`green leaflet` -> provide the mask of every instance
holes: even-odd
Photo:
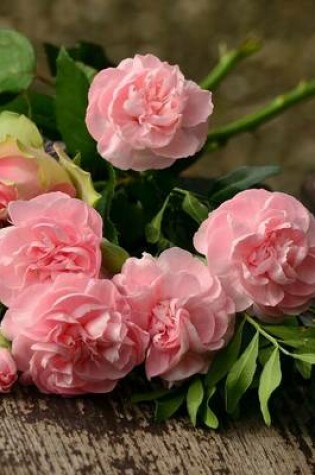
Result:
[[[219,178],[213,183],[213,187],[210,193],[210,201],[214,203],[220,203],[232,197],[239,192],[263,182],[267,178],[275,175],[280,172],[280,167],[276,165],[271,165],[267,166],[242,166],[228,174]]]
[[[226,348],[223,349],[218,352],[205,377],[205,383],[206,387],[212,387],[216,385],[220,380],[224,378],[235,362],[238,357],[240,349],[242,338],[242,334],[245,321],[246,320],[242,319],[232,339]]]
[[[298,326],[276,325],[264,325],[263,328],[269,333],[274,336],[284,344],[294,348],[298,348],[301,353],[315,353],[315,328],[311,327]]]
[[[296,359],[295,362],[295,366],[298,371],[303,378],[305,379],[309,379],[311,378],[312,370],[312,366],[310,363],[300,360]]]
[[[147,224],[145,231],[147,241],[150,243],[154,244],[158,242],[162,237],[162,224],[164,213],[168,205],[170,197],[170,193],[165,200],[161,209],[151,221],[151,222]]]
[[[257,330],[252,340],[239,358],[234,364],[228,374],[225,387],[226,401],[226,408],[228,413],[231,414],[235,411],[241,398],[251,384],[256,370],[257,363],[256,363],[258,354],[259,334]]]
[[[119,273],[124,263],[129,257],[129,255],[126,250],[116,244],[115,244],[104,238],[101,243],[102,263],[102,267],[104,270],[113,274]]]
[[[209,213],[209,210],[206,205],[203,204],[198,198],[194,196],[191,192],[185,191],[185,196],[182,205],[183,210],[193,219],[199,224],[201,224],[207,217]]]
[[[156,405],[155,418],[157,422],[161,422],[169,418],[177,412],[184,402],[186,396],[185,392],[181,392],[174,395],[167,396],[161,400],[156,401]]]
[[[217,417],[210,407],[209,406],[209,402],[212,397],[216,391],[216,387],[212,387],[207,389],[206,397],[204,399],[204,405],[202,415],[202,419],[204,424],[208,427],[212,429],[217,429],[219,425],[219,422]]]
[[[82,169],[76,162],[80,161],[80,156],[78,156],[72,161],[63,151],[62,147],[56,145],[54,147],[59,159],[59,162],[66,171],[70,177],[72,182],[76,189],[77,193],[77,197],[79,198],[93,207],[97,207],[96,206],[102,195],[95,190],[93,181],[90,173]]]
[[[131,398],[131,403],[148,402],[153,401],[170,394],[170,390],[165,388],[161,388],[159,389],[147,392],[139,393],[135,393]]]
[[[1,333],[0,331],[0,348],[4,348],[11,349],[12,344],[11,341],[7,340],[8,339],[4,337]]]
[[[1,60],[0,77],[0,93],[17,93],[26,90],[30,85],[33,80],[35,71],[35,55],[34,50],[30,42],[21,34],[12,30],[0,29],[0,56]]]
[[[55,108],[57,124],[70,155],[75,155],[80,152],[81,158],[81,164],[84,169],[93,172],[98,167],[105,168],[102,159],[97,155],[95,142],[89,134],[85,122],[85,118],[88,102],[88,96],[89,82],[85,74],[76,63],[68,54],[65,49],[61,49],[57,61],[56,92]],[[102,179],[102,175],[99,174],[98,179]]]
[[[306,363],[313,365],[315,364],[315,353],[291,353],[290,355],[295,359],[300,360]]]
[[[102,217],[103,221],[104,234],[106,235],[107,239],[115,244],[118,244],[118,232],[110,217],[112,203],[115,192],[116,186],[116,173],[114,167],[108,163],[108,179],[102,191],[101,198],[97,203],[96,208]]]
[[[210,407],[208,405],[203,416],[203,421],[206,426],[212,429],[217,429],[219,425],[219,422],[217,417]]]
[[[191,421],[194,426],[196,425],[197,414],[200,406],[201,406],[203,400],[204,392],[203,386],[200,378],[195,378],[191,383],[188,390],[186,399],[187,409],[189,416]]]
[[[279,350],[276,346],[265,364],[262,372],[260,377],[258,393],[260,404],[261,410],[265,423],[270,426],[271,420],[268,404],[270,397],[277,387],[280,385],[282,377]]]

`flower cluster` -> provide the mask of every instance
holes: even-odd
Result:
[[[207,139],[208,120],[213,110],[211,93],[186,80],[177,66],[172,66],[151,55],[137,55],[95,75],[90,87],[85,118],[87,129],[97,142],[99,164],[94,169],[85,157],[85,169],[79,168],[80,156],[73,162],[65,153],[63,145],[55,147],[53,157],[45,151],[44,142],[36,126],[25,117],[10,112],[0,113],[0,301],[6,308],[0,327],[0,392],[8,392],[17,379],[24,384],[34,384],[41,392],[65,395],[109,392],[137,366],[142,365],[147,381],[157,378],[165,388],[183,387],[190,378],[198,385],[198,375],[211,375],[213,362],[234,336],[244,311],[258,332],[252,344],[258,344],[260,324],[283,321],[308,309],[315,296],[315,219],[299,201],[287,194],[259,189],[243,189],[214,209],[210,202],[179,188],[167,190],[158,186],[154,170],[171,166],[176,160],[193,156],[200,151]],[[175,231],[163,234],[163,214],[175,193],[176,197],[175,215],[186,211],[198,223],[191,232],[191,222],[184,230],[187,246],[182,245]],[[206,394],[206,407],[215,387],[208,386]],[[266,344],[275,342],[276,359],[280,346],[274,338],[270,337]],[[133,236],[125,250],[118,243],[127,241],[128,234]],[[303,361],[314,363],[309,351],[306,355]],[[179,208],[178,196],[185,196]],[[150,174],[134,174],[151,169]],[[97,174],[104,169],[105,179]],[[148,230],[156,234],[148,237]]]

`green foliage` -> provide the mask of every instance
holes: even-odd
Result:
[[[210,202],[217,205],[231,198],[238,193],[261,183],[266,179],[279,173],[281,167],[274,165],[269,166],[242,166],[228,174],[217,179],[212,182],[212,186],[210,192]]]
[[[197,415],[199,409],[203,401],[204,395],[204,390],[203,385],[200,378],[197,377],[190,383],[186,398],[187,410],[191,421],[194,426],[196,425]]]
[[[207,387],[213,387],[226,376],[236,361],[238,357],[241,348],[242,336],[245,321],[246,320],[242,319],[236,330],[234,335],[232,339],[228,345],[217,353],[212,364],[211,365],[207,374],[205,377],[205,383]]]
[[[277,387],[280,385],[282,377],[280,359],[279,349],[275,347],[272,352],[269,358],[265,364],[262,372],[260,378],[258,393],[259,397],[261,411],[263,415],[264,420],[267,425],[270,425],[271,419],[268,404],[270,397]]]
[[[237,408],[240,399],[250,386],[253,380],[257,365],[259,335],[258,330],[247,347],[233,365],[228,374],[225,387],[226,409],[229,414],[233,414]]]
[[[89,42],[83,42],[83,41],[70,48],[67,48],[66,50],[68,54],[73,60],[91,68],[95,70],[100,70],[105,68],[115,66],[107,57],[102,47],[99,45]],[[60,48],[54,45],[49,43],[45,43],[44,46],[50,70],[52,75],[56,77],[57,69],[57,59],[60,52]]]
[[[61,49],[57,61],[56,92],[56,99],[55,103],[57,124],[68,151],[71,156],[80,153],[82,160],[81,165],[86,169],[91,171],[91,159],[95,160],[96,150],[95,143],[89,134],[85,124],[85,118],[88,101],[87,98],[89,86],[89,81],[84,73],[64,49]],[[96,160],[101,160],[97,157]]]
[[[1,60],[0,75],[0,93],[17,93],[26,90],[30,85],[33,80],[35,71],[35,55],[34,50],[28,39],[21,34],[12,30],[0,29],[0,56]]]
[[[180,408],[183,404],[185,400],[185,392],[178,392],[180,393],[171,394],[161,399],[156,401],[155,418],[157,422],[161,422],[166,420],[175,414]]]
[[[25,115],[35,123],[40,128],[44,135],[52,140],[60,140],[61,136],[56,124],[55,107],[55,100],[52,96],[29,90],[13,98],[11,97],[0,106],[0,111],[10,111]]]

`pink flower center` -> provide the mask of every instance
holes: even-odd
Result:
[[[47,225],[41,225],[36,228],[34,240],[29,244],[25,250],[28,263],[27,273],[34,276],[40,281],[45,281],[54,278],[61,272],[67,273],[88,272],[95,267],[94,257],[94,252],[90,251],[95,249],[95,236],[86,234],[83,240],[81,236],[75,236],[72,229],[68,233],[63,229],[58,229],[58,227],[49,224]]]
[[[189,318],[189,314],[187,310],[179,306],[176,298],[171,300],[161,301],[153,308],[151,316],[150,331],[154,345],[163,348],[178,347],[180,344],[180,338],[183,337],[181,328],[187,318]]]
[[[292,279],[296,278],[295,268],[301,263],[307,254],[308,250],[308,246],[304,234],[299,230],[288,228],[282,228],[266,232],[264,236],[249,236],[242,240],[235,248],[235,256],[243,262],[244,275],[245,279],[254,278],[266,283],[265,279],[270,279],[281,284],[290,283]]]
[[[124,139],[135,147],[141,149],[153,143],[158,147],[166,146],[182,122],[182,113],[186,103],[186,99],[183,93],[183,86],[184,82],[178,75],[178,70],[174,71],[167,74],[163,71],[156,70],[154,71],[146,72],[129,83],[121,89],[114,100],[112,109],[113,123],[119,126],[119,132]]]

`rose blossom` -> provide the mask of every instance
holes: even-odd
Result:
[[[6,348],[1,347],[0,350],[0,393],[6,393],[10,391],[12,386],[16,382],[17,378],[17,368],[14,360],[9,350]]]
[[[57,161],[42,150],[20,145],[18,141],[12,138],[8,138],[0,142],[0,220],[7,220],[7,207],[10,202],[20,199],[27,200],[49,191],[63,191],[71,196],[75,196],[76,192],[66,171],[59,165]]]
[[[51,284],[37,284],[33,286],[31,292],[26,290],[17,297],[5,315],[1,325],[1,331],[6,338],[12,340],[12,353],[17,364],[18,370],[22,371],[21,382],[25,384],[34,383],[42,392],[69,395],[88,393],[103,393],[111,391],[120,379],[127,375],[134,367],[143,361],[148,340],[148,335],[129,320],[130,308],[126,300],[110,280],[89,279],[89,277],[73,275],[59,275]]]
[[[201,89],[196,83],[185,79],[178,66],[172,66],[150,54],[123,60],[116,68],[108,68],[98,73],[94,79],[90,88],[86,122],[89,132],[98,143],[98,150],[101,156],[122,170],[132,169],[139,171],[150,169],[160,169],[168,167],[180,158],[192,156],[201,149],[207,139],[208,119],[212,112],[213,106],[210,92]]]
[[[234,296],[238,310],[244,310],[254,302],[256,311],[260,314],[275,316],[286,314],[296,314],[306,308],[311,298],[315,296],[315,219],[300,202],[291,196],[277,192],[270,192],[263,189],[243,191],[209,214],[195,235],[194,242],[196,249],[207,257],[209,266],[219,276],[229,294]]]
[[[30,285],[39,282],[52,281],[59,273],[83,273],[92,277],[98,277],[101,264],[101,256],[100,245],[102,237],[102,221],[99,214],[85,203],[60,192],[54,192],[42,195],[27,201],[17,201],[9,204],[8,211],[12,226],[0,230],[0,271],[1,275],[0,288],[0,301],[9,306],[17,294]]]
[[[234,305],[224,292],[218,279],[212,276],[206,266],[198,258],[194,258],[190,253],[178,248],[173,248],[163,252],[157,259],[145,253],[141,259],[131,258],[125,262],[121,274],[114,276],[114,282],[126,297],[133,310],[134,322],[149,332],[151,339],[146,358],[145,366],[148,379],[158,375],[171,383],[185,379],[196,373],[206,373],[214,352],[224,346],[230,338],[233,324]]]

